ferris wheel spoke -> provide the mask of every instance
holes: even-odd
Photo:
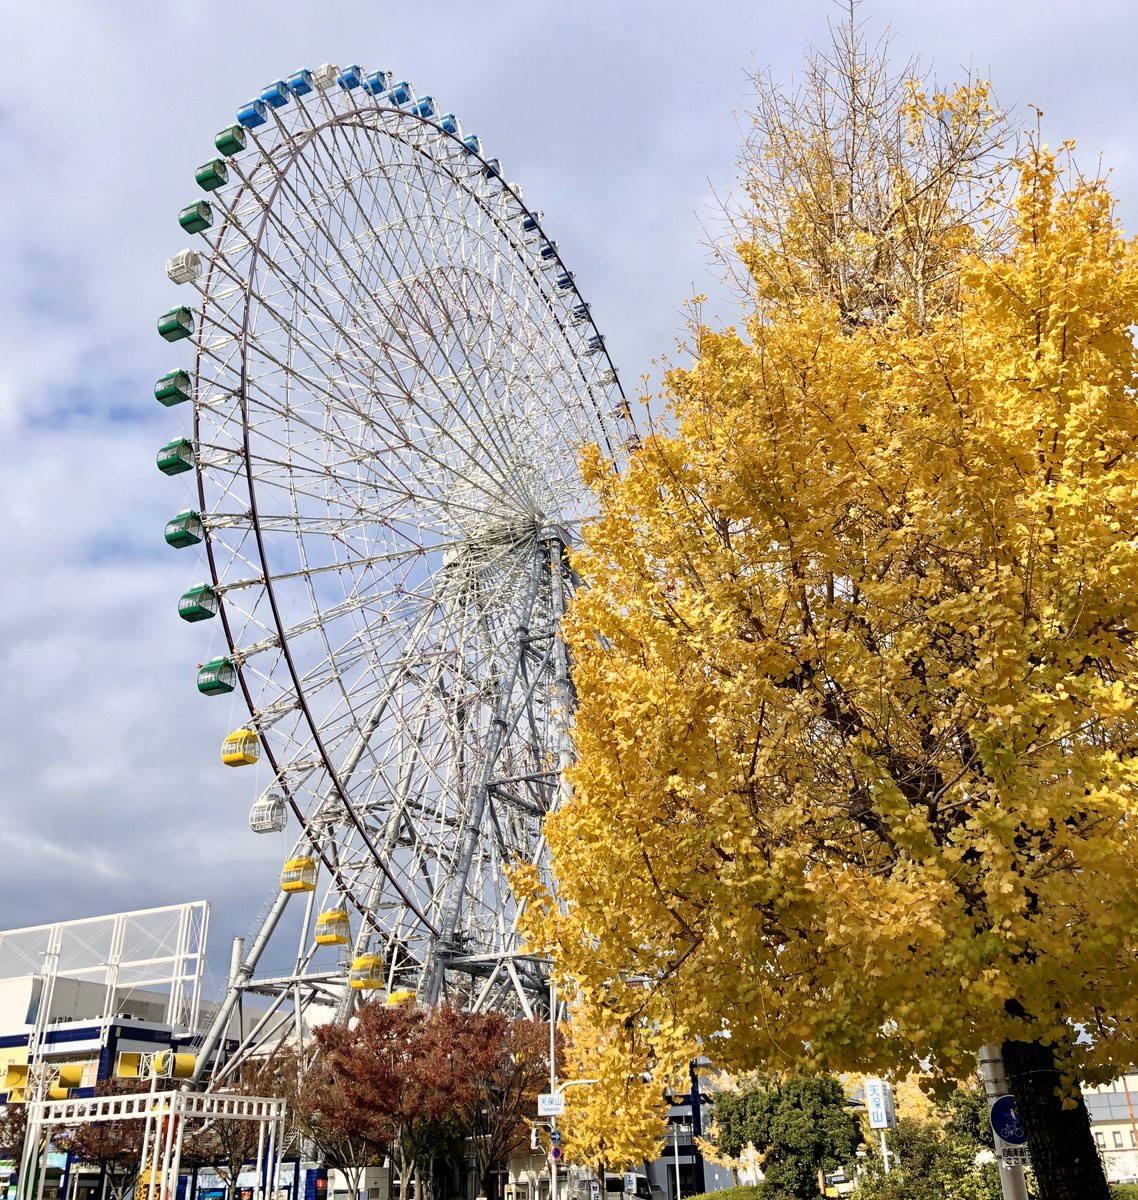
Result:
[[[412,444],[413,439],[406,430],[399,428],[393,441],[397,448],[401,442],[407,445]],[[295,379],[304,377],[279,359],[273,359],[275,363],[285,375]],[[432,462],[442,470],[448,465],[445,461],[433,455],[426,453],[420,448],[418,452],[420,457]],[[464,479],[476,488],[480,484],[478,480],[465,476],[460,473],[460,477]],[[389,431],[381,427],[376,430],[377,434],[391,436]],[[295,410],[290,415],[291,421],[296,422],[299,417]],[[300,424],[311,424],[314,433],[320,432],[315,425],[301,420]],[[358,415],[365,416],[360,411]]]
[[[449,315],[464,307],[470,317],[477,311],[482,324],[467,331],[462,337],[452,320],[447,331],[451,342],[465,360],[474,380],[478,381],[478,374],[472,359],[471,347],[493,332],[496,316],[489,297],[502,294],[493,289],[494,282],[485,265],[474,271],[465,266],[461,277],[466,285],[481,283],[477,305],[473,305],[469,289],[465,296],[455,295],[449,304],[439,297],[439,308]],[[430,240],[433,246],[446,245],[446,230],[455,228],[453,221],[448,223],[434,203],[432,191],[425,178],[424,159],[420,156],[411,160],[419,178],[419,190],[425,198],[434,229],[443,231],[443,236]],[[465,208],[476,212],[480,225],[490,221],[496,229],[508,228],[490,210],[483,197],[467,188],[462,194]],[[516,443],[516,433],[506,428],[500,414],[491,406],[488,410],[503,442],[508,445]],[[433,277],[437,295],[441,286],[457,287],[458,280],[452,275],[444,277],[440,285],[437,274]],[[492,269],[498,270],[503,256],[495,253],[489,264]],[[483,402],[487,397],[486,390],[482,389]],[[492,357],[488,353],[483,356],[484,360]]]
[[[420,557],[428,551],[445,553],[463,544],[458,541],[453,540],[428,547],[422,543],[400,550],[360,556],[343,563],[338,562],[319,566],[311,566],[302,571],[286,572],[273,575],[274,581],[280,583],[300,579],[311,575],[340,574],[347,570],[363,571],[370,568]],[[265,576],[258,574],[229,582],[215,590],[222,594],[231,591],[263,587]]]
[[[323,291],[331,293],[330,302],[349,309],[351,301],[330,272],[322,270],[323,282],[315,279],[308,281],[303,273],[298,275],[286,264],[280,263],[252,232],[240,226],[238,210],[230,210],[229,221],[241,231],[241,248],[257,246],[256,258],[262,267],[270,267],[283,279],[293,276],[289,288],[282,286],[277,293],[263,293],[260,299],[287,335],[291,332],[290,320],[284,310],[267,303],[275,294],[287,301],[303,298],[311,302],[313,308],[324,316],[329,331],[334,331],[342,344],[353,344],[353,339],[332,307],[323,298]],[[252,214],[270,222],[283,243],[292,245],[297,260],[305,261],[306,249],[292,229],[273,218],[271,209]],[[241,323],[234,305],[217,314],[205,314],[223,333],[236,340]],[[317,367],[324,361],[334,362],[352,373],[352,360],[344,361],[345,356],[324,338],[323,355],[309,351],[307,355]],[[241,266],[229,264],[223,256],[218,259],[219,269],[231,278],[240,279]],[[361,284],[345,258],[342,263],[348,269],[346,275],[357,287]],[[224,233],[218,235],[215,244],[220,255],[224,240]],[[354,344],[357,358],[366,356],[366,349]],[[284,370],[284,363],[276,363]],[[368,381],[360,379],[361,386]]]
[[[353,285],[359,294],[366,295],[371,289],[359,277],[341,251],[340,258],[347,275],[351,277]],[[359,203],[354,190],[347,177],[341,171],[340,174],[344,184],[344,196],[351,195]],[[301,197],[295,188],[290,188],[299,204],[306,205],[312,203]],[[386,243],[384,239],[374,238],[374,245],[381,247]],[[348,224],[344,212],[340,210],[341,219],[344,224]],[[349,298],[340,293],[346,305],[351,305]],[[389,382],[396,383],[395,377],[389,375]],[[410,358],[414,359],[416,355],[412,353]],[[406,348],[411,349],[408,342]],[[390,263],[390,254],[388,258]]]
[[[399,266],[384,243],[382,249],[388,264],[392,269],[398,279],[401,275]],[[359,198],[349,186],[346,191],[353,196],[358,206],[363,210],[363,205]],[[461,420],[465,420],[465,413],[455,409],[455,416]],[[435,244],[428,239],[425,243],[428,247]],[[428,281],[433,277],[430,273],[425,276]],[[373,180],[373,188],[377,185],[377,181]],[[354,147],[350,147],[351,151],[354,155]],[[465,398],[470,399],[469,395]]]
[[[349,443],[347,437],[330,438],[327,444],[332,447],[342,443],[345,450],[345,466],[349,462],[369,467],[369,478],[374,479],[376,487],[393,495],[408,496],[406,472],[413,469],[414,461],[404,457],[402,447],[414,444],[414,439],[408,430],[400,428],[393,438],[391,431],[379,426],[373,426],[376,437],[386,437],[394,449],[389,461],[380,462],[374,455],[363,455]],[[284,478],[302,474],[325,482],[337,474],[328,464],[297,465],[293,462],[271,459],[262,452],[257,453],[258,464],[266,471],[279,470]],[[421,447],[416,450],[416,458],[421,465],[430,467],[440,472],[448,470],[455,479],[470,486],[473,494],[486,485],[484,479],[460,467],[452,468],[443,458]],[[294,412],[291,419],[291,424],[316,431],[310,422],[299,420]],[[261,430],[261,436],[268,440],[273,439],[270,430]],[[370,418],[364,418],[363,424],[373,425]],[[384,472],[379,478],[375,478],[377,470]]]

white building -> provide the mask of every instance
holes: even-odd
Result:
[[[1112,1083],[1094,1087],[1083,1087],[1083,1093],[1090,1118],[1095,1141],[1104,1159],[1108,1179],[1111,1183],[1138,1181],[1138,1071],[1132,1070]]]

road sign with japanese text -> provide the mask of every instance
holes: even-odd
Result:
[[[871,1129],[891,1129],[895,1127],[895,1120],[892,1090],[890,1084],[881,1078],[872,1077],[865,1079],[865,1099],[869,1123]]]

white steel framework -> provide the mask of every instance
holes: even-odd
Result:
[[[546,986],[544,967],[519,954],[518,913],[503,874],[512,861],[545,864],[542,819],[557,802],[573,696],[559,625],[573,581],[566,548],[589,509],[577,462],[590,443],[617,465],[636,438],[619,380],[574,280],[520,193],[453,119],[387,76],[321,68],[311,90],[293,89],[250,134],[249,152],[229,160],[230,183],[210,195],[215,225],[203,232],[205,269],[196,279],[193,402],[197,510],[231,661],[263,750],[260,787],[282,795],[297,825],[292,855],[313,857],[322,877],[316,893],[277,896],[234,966],[229,993],[201,1051],[203,1070],[247,990],[272,997],[248,1043],[277,1036],[313,1001],[350,1011],[349,966],[367,956],[381,964],[377,985],[470,1004],[531,1006]],[[337,948],[313,944],[314,918],[336,908],[349,914],[350,938]],[[171,279],[193,276],[171,262]]]

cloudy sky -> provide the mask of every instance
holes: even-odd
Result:
[[[176,213],[198,195],[192,170],[212,154],[212,135],[268,80],[327,61],[393,70],[458,114],[546,216],[629,388],[682,338],[685,299],[709,291],[723,317],[703,231],[716,226],[716,198],[731,194],[749,73],[766,68],[786,80],[839,11],[827,0],[440,0],[432,4],[216,0],[7,0],[0,15],[7,81],[0,96],[0,537],[3,561],[0,792],[0,928],[199,898],[214,901],[213,958],[223,965],[229,936],[246,930],[273,889],[284,842],[249,834],[245,815],[260,782],[218,763],[219,739],[244,716],[228,699],[205,700],[193,688],[202,639],[175,615],[176,597],[202,572],[163,544],[162,529],[184,491],[153,468],[154,450],[178,430],[150,393],[171,356],[154,331],[155,316],[182,299],[163,274],[165,258],[187,243]],[[865,0],[861,12],[872,35],[891,28],[895,61],[918,53],[943,81],[967,71],[991,77],[1001,100],[1030,125],[1039,107],[1048,140],[1078,139],[1082,161],[1110,166],[1124,224],[1138,229],[1138,172],[1133,128],[1138,105],[1138,4],[1124,0]]]

